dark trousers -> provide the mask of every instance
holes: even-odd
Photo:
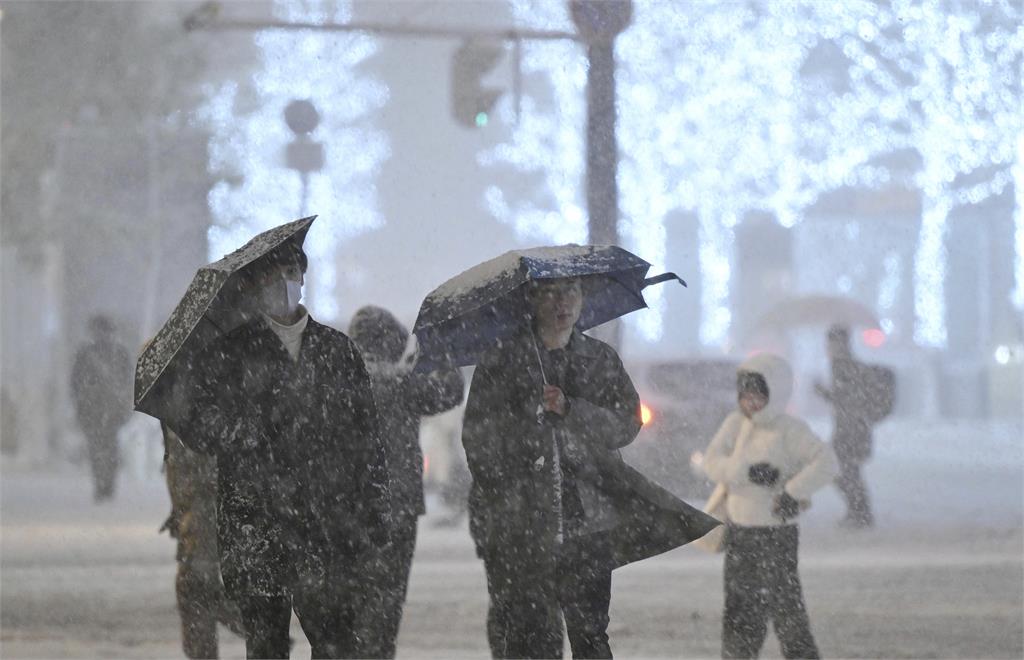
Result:
[[[816,658],[820,656],[811,632],[798,571],[798,529],[796,525],[776,527],[743,527],[730,525],[726,530],[725,583],[725,609],[723,617],[722,658],[754,658],[758,656],[767,632],[767,621],[772,621],[785,658]]]
[[[247,594],[235,600],[240,610],[246,634],[246,658],[288,658],[290,653],[289,625],[293,608],[311,646],[312,659],[359,657],[354,631],[355,623],[355,607],[345,604],[336,596],[323,588],[312,592],[301,592],[291,596],[260,596]]]
[[[178,608],[181,620],[182,645],[185,656],[191,659],[206,659],[218,657],[218,640],[216,608],[216,594],[198,572],[191,570],[187,564],[179,562],[176,581],[176,592]]]
[[[98,502],[112,498],[115,491],[117,473],[120,461],[117,440],[117,429],[83,429],[87,442],[87,449],[94,486],[94,500]]]
[[[241,624],[239,614],[233,603],[227,600],[215,562],[180,560],[176,580],[176,594],[181,623],[183,651],[187,658],[204,659],[218,657],[218,641],[217,622],[222,623],[241,635]]]
[[[178,613],[181,617],[181,648],[187,658],[217,658],[217,621],[223,619],[228,606],[216,567],[206,567],[197,562],[179,561],[178,566],[178,573],[174,583],[174,589],[178,602]]]
[[[841,492],[847,504],[847,520],[852,523],[864,526],[871,526],[874,521],[866,486],[861,473],[861,461],[840,455],[839,460],[840,471],[835,483]]]
[[[601,537],[582,537],[565,543],[558,554],[557,562],[551,562],[546,570],[527,572],[509,569],[509,563],[495,556],[485,563],[491,602],[488,614],[488,638],[494,658],[561,658],[563,645],[562,622],[563,616],[574,658],[612,658],[607,632],[611,591],[612,562],[609,542]]]
[[[361,656],[369,658],[393,658],[396,653],[396,643],[402,617],[417,534],[417,517],[403,517],[397,518],[391,530],[391,543],[377,568],[375,585],[361,610],[359,627]]]

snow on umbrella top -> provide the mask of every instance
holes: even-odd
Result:
[[[225,286],[239,273],[263,257],[273,252],[289,241],[296,241],[300,246],[316,216],[311,216],[278,226],[257,235],[240,248],[218,260],[199,269],[189,287],[168,319],[155,336],[146,346],[138,360],[135,372],[135,409],[164,420],[169,405],[169,393],[158,387],[173,363],[195,354],[214,339],[230,331],[247,318],[243,308],[240,287]]]
[[[530,311],[520,288],[527,281],[580,277],[584,290],[583,308],[577,327],[583,331],[647,306],[641,290],[651,284],[679,278],[671,273],[645,280],[650,263],[617,246],[566,245],[514,250],[477,265],[449,280],[430,293],[423,302],[414,328],[425,364],[444,358],[459,366],[474,364],[482,352],[514,334],[521,328]]]

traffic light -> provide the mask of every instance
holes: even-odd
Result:
[[[494,105],[503,92],[499,89],[484,86],[483,79],[498,63],[504,52],[503,46],[500,42],[489,40],[471,39],[465,41],[454,53],[452,61],[451,98],[453,115],[457,122],[468,128],[479,128],[487,125]]]

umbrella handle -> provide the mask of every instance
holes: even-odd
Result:
[[[647,278],[643,281],[643,289],[651,285],[657,284],[671,280],[677,280],[682,286],[687,287],[686,282],[676,274],[672,272],[668,272],[653,277]]]

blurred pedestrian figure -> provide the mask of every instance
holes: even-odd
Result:
[[[218,658],[218,622],[240,635],[244,635],[237,607],[227,598],[220,576],[216,513],[217,479],[216,458],[186,449],[177,434],[161,423],[165,448],[165,472],[172,510],[160,531],[166,530],[177,542],[176,598],[181,622],[183,652],[187,658]]]
[[[832,382],[830,387],[815,382],[816,391],[832,404],[834,419],[832,444],[839,461],[840,471],[836,483],[847,503],[847,514],[840,524],[845,527],[860,528],[873,526],[874,519],[867,489],[860,468],[871,457],[873,441],[873,426],[891,412],[894,399],[894,384],[892,372],[885,368],[862,364],[853,357],[848,328],[834,325],[827,333],[827,347],[831,365]]]
[[[549,658],[562,656],[564,618],[574,658],[612,658],[607,632],[613,568],[683,544],[708,532],[714,523],[691,509],[626,466],[617,450],[633,441],[641,426],[639,398],[615,351],[605,344],[582,334],[575,327],[584,302],[580,278],[534,280],[526,285],[530,312],[517,336],[497,344],[481,358],[474,373],[464,422],[463,442],[473,480],[470,496],[470,528],[485,566],[489,593],[488,639],[495,658]]]
[[[6,388],[0,386],[0,454],[11,457],[17,456],[19,447],[19,421],[16,407]]]
[[[798,513],[809,504],[810,496],[829,482],[836,474],[836,459],[831,449],[813,434],[804,422],[783,412],[792,392],[793,379],[790,367],[781,357],[761,353],[740,365],[737,380],[738,409],[727,417],[706,450],[703,467],[724,492],[727,527],[725,533],[725,607],[723,617],[722,654],[724,658],[755,658],[759,654],[767,632],[767,621],[772,620],[785,658],[818,658],[819,652],[812,635],[798,571]]]
[[[463,399],[464,383],[460,372],[455,367],[426,372],[414,371],[415,353],[404,358],[410,332],[386,309],[366,305],[355,313],[349,327],[349,335],[360,351],[368,370],[380,419],[380,427],[387,460],[392,507],[390,534],[391,544],[381,549],[375,567],[376,607],[362,607],[361,656],[376,658],[394,658],[416,538],[418,517],[426,512],[423,489],[423,454],[419,442],[420,421],[423,416],[436,414],[458,406]]]
[[[99,502],[111,499],[114,495],[120,460],[117,435],[119,430],[129,419],[132,409],[131,399],[134,365],[129,352],[115,337],[115,324],[106,315],[95,315],[89,322],[91,340],[77,350],[71,373],[71,390],[79,425],[86,439],[87,449],[94,485],[94,501]]]
[[[217,516],[221,570],[227,594],[238,604],[246,634],[246,653],[249,658],[288,658],[290,651],[289,624],[293,608],[311,645],[313,658],[356,656],[355,618],[368,586],[364,575],[373,547],[387,544],[389,501],[386,466],[369,376],[354,344],[344,334],[316,322],[299,303],[307,260],[300,247],[289,241],[254,266],[249,287],[257,292],[261,314],[213,343],[195,366],[195,396],[190,417],[178,434],[192,449],[216,456],[218,479]]]

